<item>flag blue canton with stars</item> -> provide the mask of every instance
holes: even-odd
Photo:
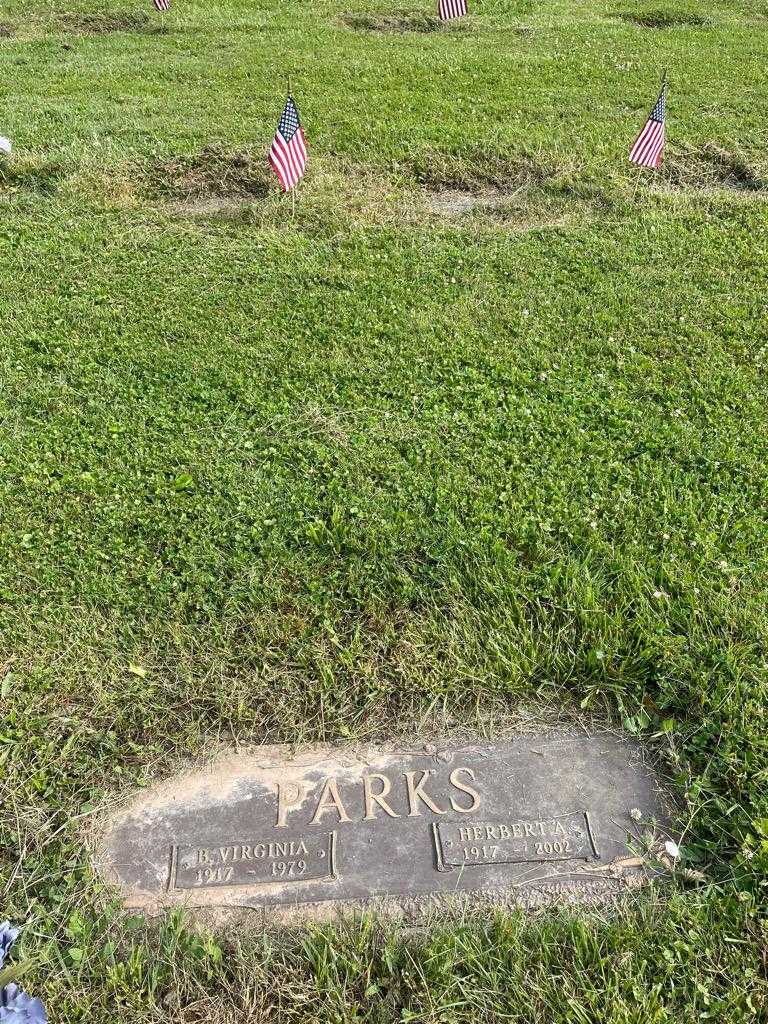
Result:
[[[286,143],[289,143],[300,126],[299,114],[292,97],[289,97],[281,116],[278,128]]]
[[[665,116],[666,88],[663,88],[655,105],[650,115],[650,119],[664,124]]]

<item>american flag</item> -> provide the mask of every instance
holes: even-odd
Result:
[[[438,0],[438,14],[441,21],[446,21],[465,16],[467,13],[467,5],[466,0]]]
[[[300,122],[298,110],[292,96],[289,94],[275,135],[269,153],[269,161],[277,175],[283,190],[288,193],[299,181],[303,177],[307,161],[307,153],[305,136]]]
[[[662,150],[665,142],[665,108],[667,87],[666,80],[662,85],[662,89],[647,121],[638,136],[629,154],[629,160],[639,166],[649,168],[658,168],[661,163]]]
[[[161,12],[167,12],[170,8],[171,4],[171,0],[153,0],[155,9]]]

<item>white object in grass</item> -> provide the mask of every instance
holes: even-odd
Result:
[[[10,140],[5,137],[0,136],[0,152],[5,154],[10,155],[12,151],[12,145]]]
[[[677,859],[680,854],[680,849],[677,843],[673,841],[669,840],[665,842],[665,849],[667,854],[673,859]]]

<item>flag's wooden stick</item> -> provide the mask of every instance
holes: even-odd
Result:
[[[637,194],[643,170],[642,166],[638,166],[637,174],[633,196],[633,204],[636,200]]]
[[[295,191],[298,183],[295,183],[290,190],[292,207],[292,219],[295,219],[296,213],[296,200]],[[289,99],[292,95],[292,89],[290,72],[287,75],[287,92]]]

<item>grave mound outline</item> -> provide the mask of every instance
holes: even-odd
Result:
[[[18,191],[24,191],[41,195],[53,195],[68,173],[68,169],[65,164],[57,160],[39,161],[27,156],[15,157],[0,161],[0,193]]]
[[[194,153],[159,160],[145,168],[148,191],[157,198],[173,201],[216,200],[246,201],[266,198],[274,178],[263,149],[248,148],[232,152],[215,142]]]
[[[56,15],[53,22],[56,28],[63,31],[86,36],[95,35],[104,35],[119,32],[145,31],[151,27],[151,22],[148,14],[127,11],[113,14],[96,14],[67,12]]]
[[[525,152],[503,153],[493,154],[480,150],[458,155],[430,151],[410,162],[411,171],[420,185],[430,191],[449,191],[474,195],[481,198],[488,195],[502,196],[528,188],[539,187],[574,170],[574,166],[561,164],[554,157],[543,161]]]
[[[399,9],[388,12],[346,12],[338,16],[339,24],[354,31],[381,34],[429,33],[442,31],[446,26],[436,15],[418,11]]]
[[[674,187],[685,189],[723,189],[739,193],[768,194],[768,179],[741,153],[723,147],[717,143],[711,141],[698,146],[676,144],[671,146],[662,171],[665,182]]]
[[[671,9],[658,8],[637,12],[625,11],[615,12],[614,17],[620,20],[643,28],[661,30],[683,27],[703,27],[710,24],[710,20],[704,16],[688,12],[677,12]]]

